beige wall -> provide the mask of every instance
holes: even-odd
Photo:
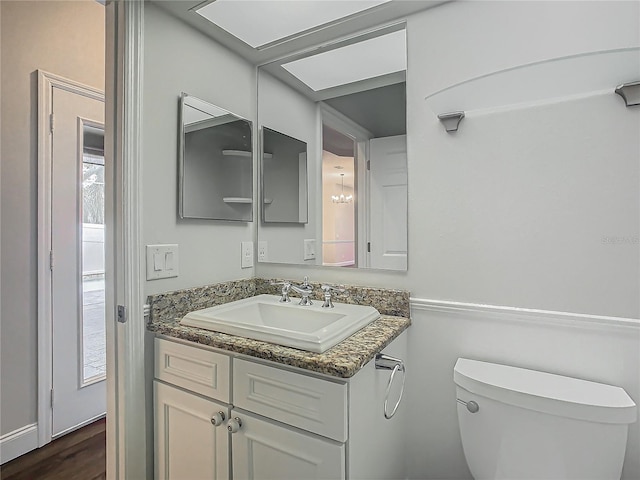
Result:
[[[41,69],[104,90],[104,7],[93,0],[73,1],[2,1],[0,2],[1,20],[1,270],[1,284],[0,435],[36,422],[37,394],[37,92],[37,70]]]

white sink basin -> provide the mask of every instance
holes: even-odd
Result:
[[[279,296],[267,295],[256,296],[188,313],[181,321],[180,324],[244,337],[318,353],[324,352],[379,317],[379,313],[374,307],[336,303],[334,308],[321,308],[322,301],[316,301],[310,306],[297,306],[298,299],[292,298],[292,303],[279,303]]]

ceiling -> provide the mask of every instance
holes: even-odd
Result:
[[[317,46],[331,42],[338,38],[343,38],[358,32],[365,32],[381,25],[400,21],[409,15],[444,3],[449,0],[393,0],[329,23],[309,29],[299,34],[290,35],[283,40],[269,43],[262,47],[254,48],[232,35],[222,28],[214,24],[195,12],[196,7],[206,6],[211,1],[183,0],[152,0],[153,3],[220,43],[255,65],[259,65],[278,60],[293,54],[312,49]],[[328,10],[333,2],[335,8],[346,0],[235,0],[236,5],[241,5],[243,10],[248,11],[259,6],[263,8],[265,4],[272,5],[274,9],[292,9],[295,5],[318,4]]]
[[[406,134],[406,54],[392,54],[402,58],[403,65],[391,66],[387,74],[375,74],[369,79],[366,74],[360,79],[353,77],[314,89],[311,82],[303,83],[290,69],[312,58],[316,59],[387,38],[400,38],[403,50],[406,43],[403,21],[408,15],[440,5],[449,0],[391,0],[384,3],[378,0],[220,0],[217,6],[210,1],[178,0],[152,0],[152,2],[252,63],[260,66],[266,71],[314,101],[323,101],[378,137]],[[251,36],[251,22],[258,22],[270,12],[282,12],[278,15],[294,17],[303,11],[339,10],[347,4],[355,5],[369,5],[365,10],[293,35],[289,26],[278,28],[285,20],[277,16],[273,23],[272,39],[288,33],[284,39],[264,43],[266,37]],[[367,70],[366,66],[381,62],[386,46],[380,45],[370,50],[374,54],[371,61],[364,53],[356,56],[365,58],[364,67],[355,68],[353,57],[341,60],[332,58],[319,71],[329,71],[334,65],[350,65],[349,69],[334,68],[333,74],[341,74],[341,70]],[[224,7],[220,22],[225,28],[212,23],[195,11]],[[317,70],[309,70],[308,78],[317,79],[320,75]],[[242,14],[248,25],[236,22],[235,18]],[[237,37],[228,32],[235,29]],[[249,43],[259,46],[255,49]],[[330,18],[330,13],[322,18]]]

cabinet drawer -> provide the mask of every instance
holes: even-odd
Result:
[[[317,378],[239,359],[234,359],[234,380],[233,385],[234,405],[238,407],[341,442],[347,441],[347,384]]]
[[[211,398],[217,399],[229,403],[230,360],[228,356],[199,348],[156,338],[155,343],[155,377],[159,379]]]

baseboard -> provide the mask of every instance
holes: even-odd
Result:
[[[35,423],[23,427],[8,433],[0,437],[0,464],[3,464],[13,459],[37,448],[38,446],[38,425]]]
[[[411,311],[418,310],[443,313],[472,318],[495,321],[519,322],[551,325],[584,329],[627,332],[640,330],[640,319],[604,316],[576,313],[489,305],[415,298],[410,298]]]

